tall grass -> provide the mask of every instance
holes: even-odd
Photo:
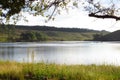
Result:
[[[98,65],[100,66],[94,65],[59,65],[53,64],[37,63],[25,63],[9,62],[2,62],[1,60],[0,65],[0,80],[120,80],[120,68],[119,66],[105,65]]]

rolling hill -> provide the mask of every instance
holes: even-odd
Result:
[[[92,40],[95,34],[106,34],[110,32],[104,31],[100,31],[89,29],[73,28],[60,28],[49,26],[29,26],[15,25],[17,26],[13,25],[1,25],[0,28],[0,38],[1,36],[0,40],[1,42],[16,41],[14,42],[19,41],[42,41],[40,40],[45,41],[43,40],[52,41],[75,41]],[[41,39],[44,37],[46,39]]]
[[[98,35],[98,38],[97,35],[95,39],[94,37],[94,40],[101,41],[120,41],[120,30],[116,30],[118,31],[115,31],[111,33],[104,35],[105,36]]]

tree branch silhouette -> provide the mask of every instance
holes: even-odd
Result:
[[[105,18],[109,18],[117,20],[116,21],[120,20],[120,17],[112,15],[97,15],[93,13],[90,13],[89,16],[90,17],[103,18],[104,19]]]

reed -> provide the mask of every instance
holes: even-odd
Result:
[[[4,62],[0,61],[0,80],[120,80],[120,66],[106,65],[102,65],[96,66],[98,65],[61,65],[53,64],[37,63],[25,63],[9,62],[8,61]]]

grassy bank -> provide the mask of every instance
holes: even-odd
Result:
[[[8,62],[0,62],[0,80],[120,80],[120,67],[107,65],[95,66],[97,65],[68,65],[70,66],[64,65],[49,64],[39,63],[34,64],[32,63],[24,63]]]

